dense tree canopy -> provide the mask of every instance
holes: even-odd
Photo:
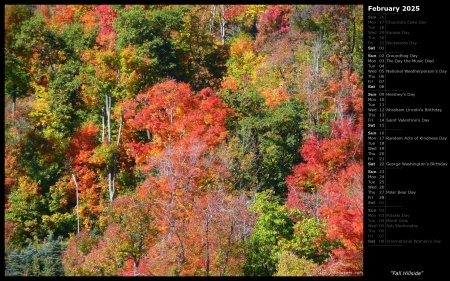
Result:
[[[231,276],[305,276],[344,272],[359,275],[362,271],[363,222],[362,205],[362,7],[348,5],[5,5],[5,207],[5,274],[12,276]]]

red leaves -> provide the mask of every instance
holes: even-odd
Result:
[[[234,18],[246,13],[248,7],[244,5],[229,5],[225,10],[224,15],[224,19],[228,21],[232,20]]]
[[[333,125],[333,137],[321,139],[314,135],[309,138],[303,145],[300,151],[302,156],[309,166],[314,165],[319,165],[326,171],[333,172],[343,168],[353,161],[362,161],[362,156],[363,148],[361,127],[353,124],[351,120],[345,119],[340,122],[335,122]],[[293,169],[302,170],[303,165],[301,164]]]
[[[316,135],[307,140],[300,151],[306,163],[302,163],[293,168],[293,174],[286,179],[289,191],[287,203],[288,207],[298,209],[306,215],[327,221],[328,239],[340,239],[347,249],[340,248],[333,251],[336,258],[333,263],[326,265],[336,270],[360,271],[362,264],[363,214],[363,170],[362,154],[363,150],[362,139],[362,125],[343,118],[333,124],[332,137],[319,139]]]
[[[90,252],[92,248],[98,242],[95,238],[89,235],[88,231],[82,229],[79,233],[70,239],[67,247],[63,255],[63,263],[66,275],[71,276],[83,275],[84,271],[83,264],[85,260],[86,255]]]
[[[268,9],[265,13],[261,15],[257,25],[259,32],[267,34],[272,33],[276,31],[280,31],[281,32],[290,30],[289,22],[289,18],[293,11],[292,6],[288,5],[270,5]]]
[[[113,26],[113,23],[118,14],[112,9],[111,5],[99,5],[85,13],[81,16],[80,21],[84,23],[84,27],[86,32],[88,32],[98,26],[98,34],[96,40],[98,44],[109,50],[113,49],[115,42],[117,38],[117,34]]]
[[[291,5],[270,5],[267,11],[263,13],[258,21],[257,26],[259,32],[257,37],[257,41],[261,43],[271,36],[277,33],[285,32],[290,30],[289,18],[293,12],[293,9]]]
[[[198,93],[193,93],[188,85],[171,80],[156,85],[141,92],[134,101],[123,102],[126,123],[124,135],[132,136],[132,132],[148,131],[152,140],[129,139],[128,146],[138,165],[141,165],[141,172],[148,174],[144,183],[137,188],[138,198],[151,207],[153,213],[157,219],[154,224],[158,226],[159,236],[165,244],[152,246],[143,258],[142,266],[138,269],[146,274],[166,274],[176,265],[181,266],[179,274],[195,274],[206,266],[202,254],[205,249],[204,244],[197,242],[205,240],[202,228],[203,218],[206,197],[215,190],[224,186],[224,179],[230,176],[228,171],[214,150],[225,138],[227,133],[225,119],[230,115],[230,110],[210,88],[203,89]],[[218,239],[219,230],[211,230],[209,239]],[[209,204],[219,213],[220,205]],[[208,252],[215,247],[212,241]],[[216,219],[226,219],[218,214]],[[233,207],[227,205],[228,210]]]
[[[225,119],[229,111],[211,89],[205,89],[196,95],[191,92],[187,84],[170,81],[158,85],[138,95],[135,109],[131,108],[132,103],[127,103],[125,116],[130,117],[128,123],[130,130],[148,130],[152,137],[151,142],[144,143],[135,141],[128,144],[132,155],[136,156],[136,163],[142,166],[141,171],[145,173],[156,170],[158,174],[157,178],[150,177],[139,189],[141,196],[149,196],[153,189],[159,191],[158,197],[165,206],[169,197],[175,196],[181,205],[200,190],[216,183],[220,177],[226,175],[226,171],[212,152],[212,148],[224,140],[226,133]]]
[[[177,217],[173,216],[160,216],[161,224],[159,237],[165,242],[155,244],[143,257],[139,271],[146,275],[166,275],[177,266],[179,275],[184,276],[204,275],[208,274],[213,276],[234,275],[242,274],[241,266],[245,261],[245,256],[240,247],[242,242],[250,236],[254,221],[253,215],[247,208],[247,197],[243,194],[230,194],[227,190],[220,188],[196,197],[189,200],[190,210],[189,215]]]
[[[71,164],[75,172],[75,174],[79,187],[81,207],[80,210],[80,216],[84,229],[84,227],[91,228],[95,220],[94,217],[100,215],[104,208],[99,190],[100,184],[99,172],[97,169],[96,161],[92,157],[95,149],[99,143],[98,137],[95,135],[98,131],[92,121],[87,124],[79,128],[73,135],[67,151],[68,156],[72,159]],[[74,186],[74,182],[70,181],[69,184]]]
[[[99,28],[99,32],[97,38],[97,42],[102,45],[107,47],[108,49],[112,49],[115,43],[114,42],[117,37],[117,33],[116,32],[112,25],[114,20],[117,16],[117,13],[112,9],[110,5],[99,5],[95,11],[95,15],[98,16]]]
[[[149,130],[158,137],[160,147],[167,145],[175,139],[179,134],[183,134],[183,127],[187,125],[186,122],[189,116],[185,116],[187,111],[192,111],[195,106],[190,89],[188,84],[182,83],[178,84],[173,80],[156,85],[142,92],[137,96],[136,101],[142,108],[136,112],[135,116],[129,123],[132,128],[141,130],[145,129]]]
[[[326,185],[321,191],[322,197],[326,199],[318,211],[321,213],[322,218],[326,219],[328,223],[328,237],[332,239],[337,238],[341,240],[346,247],[345,249],[339,248],[333,251],[336,258],[335,262],[328,265],[329,268],[342,271],[342,270],[358,272],[362,269],[363,226],[363,167],[362,163],[355,163],[339,172],[336,180]]]
[[[191,92],[189,85],[184,83],[178,83],[173,80],[156,85],[142,92],[137,96],[135,101],[129,101],[124,104],[125,118],[128,119],[127,123],[132,130],[147,130],[152,134],[153,140],[150,144],[129,143],[129,147],[134,150],[134,154],[137,156],[147,151],[154,155],[166,148],[177,147],[177,146],[186,148],[194,139],[200,139],[206,143],[210,148],[223,141],[226,135],[226,129],[225,118],[229,115],[230,111],[222,101],[214,93],[210,88],[204,89],[197,94]]]
[[[83,126],[73,134],[71,142],[70,141],[68,152],[69,156],[73,158],[72,164],[76,166],[85,164],[89,162],[89,158],[93,152],[98,143],[98,139],[95,134],[100,130],[94,126],[93,122],[89,122],[87,125]]]
[[[54,12],[54,17],[49,20],[50,24],[60,28],[66,24],[71,24],[74,20],[74,10],[68,6],[66,5],[58,5],[51,10]]]

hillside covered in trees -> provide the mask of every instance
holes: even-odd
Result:
[[[10,276],[242,276],[361,275],[363,268],[363,162],[362,6],[309,5],[6,5],[5,10],[5,182],[5,275]]]

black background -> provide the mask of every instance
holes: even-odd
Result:
[[[448,217],[450,204],[448,194],[450,187],[448,179],[450,172],[448,167],[404,167],[400,169],[389,169],[386,173],[386,190],[413,190],[417,192],[414,196],[387,195],[387,205],[400,205],[404,206],[399,213],[407,213],[411,215],[410,223],[419,224],[419,229],[409,231],[387,228],[386,239],[438,239],[443,241],[439,244],[404,244],[400,246],[369,246],[365,239],[364,258],[364,276],[360,279],[375,280],[417,279],[426,280],[440,280],[447,277],[448,259],[448,235],[445,230],[450,222]],[[449,127],[448,100],[450,93],[448,74],[386,74],[386,89],[400,89],[404,92],[412,92],[417,95],[413,98],[386,97],[386,107],[397,108],[443,108],[443,113],[386,113],[387,118],[407,117],[418,118],[429,118],[431,123],[386,123],[386,128],[403,129],[398,131],[387,131],[387,136],[448,136]],[[387,30],[406,30],[413,31],[410,36],[386,35],[386,41],[418,41],[417,46],[386,46],[387,51],[400,51],[419,55],[419,59],[435,59],[434,64],[386,64],[386,69],[449,69],[449,55],[450,47],[445,43],[445,39],[449,34],[448,30],[450,17],[446,8],[430,1],[364,1],[365,25],[367,21],[368,6],[379,6],[396,7],[420,5],[420,12],[405,12],[394,17],[400,20],[425,20],[427,25],[417,25],[387,26]],[[448,145],[448,141],[386,141],[386,162],[449,162]],[[419,276],[395,276],[391,271],[414,271],[424,272]],[[367,190],[367,181],[365,177],[365,199]],[[365,69],[367,69],[367,54],[365,54]],[[367,84],[365,78],[365,93],[367,93]],[[365,38],[365,50],[367,50],[367,43]],[[388,15],[387,19],[395,19]],[[367,153],[367,144],[364,151]]]

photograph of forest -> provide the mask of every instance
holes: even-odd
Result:
[[[5,276],[359,276],[363,274],[363,8],[357,5],[4,5],[5,131],[4,210]]]

